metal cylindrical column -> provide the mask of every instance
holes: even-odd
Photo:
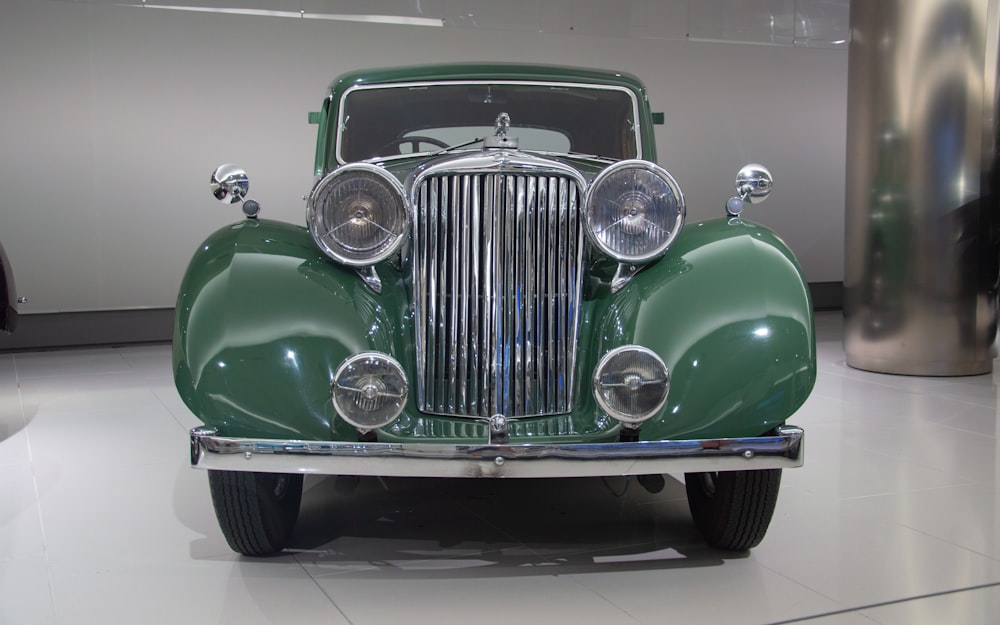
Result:
[[[999,0],[882,0],[852,2],[849,68],[845,251],[845,349],[849,366],[878,372],[917,375],[971,375],[991,372],[997,326],[997,283],[1000,266],[997,194],[997,39],[1000,29]]]

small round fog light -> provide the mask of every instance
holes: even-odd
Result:
[[[598,403],[611,417],[629,424],[641,423],[654,415],[665,405],[669,389],[669,372],[662,360],[652,351],[644,347],[632,345],[616,348],[605,355],[597,365],[593,379],[594,394]]]
[[[398,362],[389,356],[378,352],[363,352],[350,357],[343,362],[335,373],[331,391],[334,406],[338,414],[346,421],[360,430],[368,431],[384,427],[394,421],[401,413],[406,401],[408,387],[404,372]]]

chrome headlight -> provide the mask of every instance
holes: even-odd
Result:
[[[317,183],[308,199],[308,224],[314,241],[327,255],[341,263],[352,266],[367,266],[380,262],[396,251],[404,240],[409,218],[403,198],[403,188],[399,181],[382,168],[368,164],[351,164],[334,171]]]
[[[402,413],[408,393],[408,386],[405,375],[399,363],[388,355],[377,352],[363,352],[350,357],[343,362],[337,370],[332,383],[331,392],[334,408],[343,419],[360,430],[369,431],[383,427],[393,422]]]
[[[628,424],[637,424],[655,415],[665,404],[669,390],[669,372],[662,360],[652,351],[644,347],[632,345],[620,347],[611,351],[602,358],[596,367],[593,379],[593,392],[598,403],[611,417]]]
[[[639,263],[652,260],[663,254],[683,227],[686,208],[683,195],[675,179],[664,169],[650,162],[638,160],[627,160],[612,165],[596,177],[588,192],[585,209],[585,221],[589,238],[603,252],[619,262]]]

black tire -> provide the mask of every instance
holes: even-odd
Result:
[[[688,502],[695,524],[709,545],[725,550],[746,551],[756,546],[763,540],[773,515],[780,485],[781,469],[764,469],[703,473],[686,473],[685,480]]]
[[[212,499],[219,525],[230,547],[243,555],[259,557],[277,554],[284,549],[294,529],[298,517],[303,487],[303,476],[299,474],[283,474],[209,470],[209,482]]]

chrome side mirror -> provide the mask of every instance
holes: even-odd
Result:
[[[750,204],[757,204],[763,202],[769,195],[773,187],[773,179],[768,169],[761,164],[748,164],[739,171],[736,180],[737,192],[742,200]]]
[[[753,163],[746,165],[738,172],[735,183],[737,195],[729,200],[726,205],[727,213],[732,216],[739,216],[746,204],[758,204],[763,202],[770,194],[773,187],[773,179],[768,169],[760,164]]]
[[[225,203],[236,203],[242,201],[249,189],[249,180],[245,170],[233,164],[222,164],[212,174],[210,182],[210,190],[216,199]]]
[[[244,201],[249,189],[249,181],[247,173],[241,168],[232,164],[222,164],[212,173],[210,181],[210,189],[214,197],[221,202],[232,204]],[[253,200],[248,200],[243,203],[243,211],[246,216],[252,218],[256,217],[259,212],[260,208],[257,202]]]

